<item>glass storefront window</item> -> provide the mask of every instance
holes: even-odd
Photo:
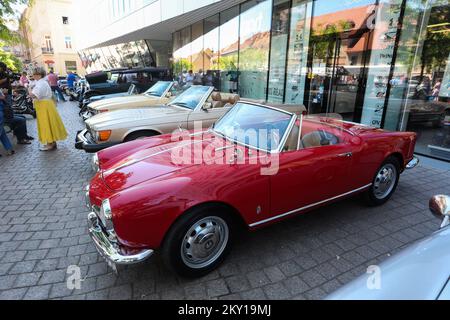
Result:
[[[204,68],[205,72],[204,79],[204,84],[210,86],[214,86],[218,91],[220,88],[220,82],[219,77],[220,77],[219,54],[219,33],[220,21],[219,14],[218,14],[204,20]]]
[[[192,25],[192,33],[191,52],[191,56],[192,68],[191,68],[196,75],[196,80],[195,78],[194,84],[201,84],[201,77],[203,73],[204,65],[203,37],[203,21],[201,21]]]
[[[219,59],[220,79],[221,91],[226,92],[237,92],[239,76],[238,65],[239,35],[239,7],[235,6],[225,11],[220,14],[220,32],[219,45],[220,55]]]
[[[174,39],[174,49],[173,53],[174,65],[174,69],[177,74],[181,72],[190,70],[192,69],[191,52],[191,28],[190,26],[181,30],[178,35],[178,39]]]
[[[268,70],[270,43],[270,33],[272,14],[272,1],[268,0],[260,1],[252,0],[241,5],[240,26],[239,63],[239,93],[242,97],[254,99],[266,99],[268,74]]]
[[[268,101],[279,103],[282,103],[284,98],[285,73],[286,67],[286,60],[289,26],[290,0],[275,0],[274,3],[272,23],[272,34],[270,60],[269,82],[268,93]]]
[[[393,129],[407,130],[416,132],[418,137],[415,151],[420,154],[450,161],[450,101],[449,97],[450,79],[450,7],[447,0],[428,1],[410,0],[405,8],[405,16],[404,21],[408,21],[408,25],[404,23],[398,49],[400,53],[396,61],[396,71],[392,80],[391,91],[386,117],[386,125]],[[410,66],[407,70],[403,65]],[[412,48],[407,52],[406,48]],[[396,96],[397,90],[400,94]]]
[[[364,107],[362,113],[361,123],[381,128],[385,110],[385,104],[388,92],[389,85],[394,83],[397,80],[392,80],[392,61],[394,57],[398,32],[398,27],[400,23],[402,7],[402,0],[382,0],[375,8],[375,23],[372,34],[372,39],[370,61],[364,100]],[[390,117],[398,115],[400,112],[398,105],[395,113],[390,115]],[[395,101],[391,101],[391,109],[394,108]]]
[[[293,0],[291,12],[288,57],[286,71],[286,88],[285,103],[290,104],[302,104],[304,100],[305,83],[307,72],[307,64],[308,48],[310,32],[311,15],[312,7],[312,1],[297,0]]]

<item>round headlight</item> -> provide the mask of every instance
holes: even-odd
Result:
[[[91,165],[94,172],[98,172],[100,170],[99,163],[98,155],[96,152],[92,157],[91,161]]]

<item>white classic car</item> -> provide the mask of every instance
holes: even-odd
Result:
[[[92,116],[100,113],[122,109],[130,109],[148,107],[157,105],[166,104],[176,96],[178,90],[175,82],[171,81],[158,81],[158,82],[142,94],[134,95],[130,95],[101,100],[89,103],[86,112],[82,116],[85,121]]]
[[[82,149],[88,152],[95,152],[120,143],[162,134],[171,133],[178,128],[193,129],[194,121],[201,121],[202,128],[208,128],[219,118],[224,114],[240,99],[239,95],[227,93],[213,92],[215,87],[195,85],[189,88],[166,105],[156,105],[150,108],[138,108],[112,111],[98,114],[86,120],[86,129],[78,132],[75,145],[76,149]]]

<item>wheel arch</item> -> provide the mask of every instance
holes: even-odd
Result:
[[[133,134],[144,132],[148,132],[157,133],[154,135],[159,135],[163,134],[161,131],[156,129],[157,128],[149,127],[142,127],[138,128],[135,128],[127,131],[123,136],[122,141],[124,141],[125,142],[127,138],[128,137]]]
[[[404,171],[405,161],[403,156],[401,152],[397,151],[389,154],[385,157],[385,160],[389,158],[389,157],[393,157],[397,159],[398,160],[401,167],[400,168],[400,172],[402,172]]]
[[[210,208],[215,208],[219,207],[223,208],[228,211],[231,215],[234,224],[241,230],[248,230],[248,226],[241,214],[235,207],[225,202],[221,201],[205,201],[207,202],[202,202],[195,205],[187,209],[177,216],[165,233],[164,237],[161,242],[161,246],[165,243],[167,236],[175,224],[184,216],[190,213],[195,210],[205,209]]]

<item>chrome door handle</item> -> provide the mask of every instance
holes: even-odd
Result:
[[[352,152],[345,152],[347,153],[338,154],[337,157],[352,157]]]

